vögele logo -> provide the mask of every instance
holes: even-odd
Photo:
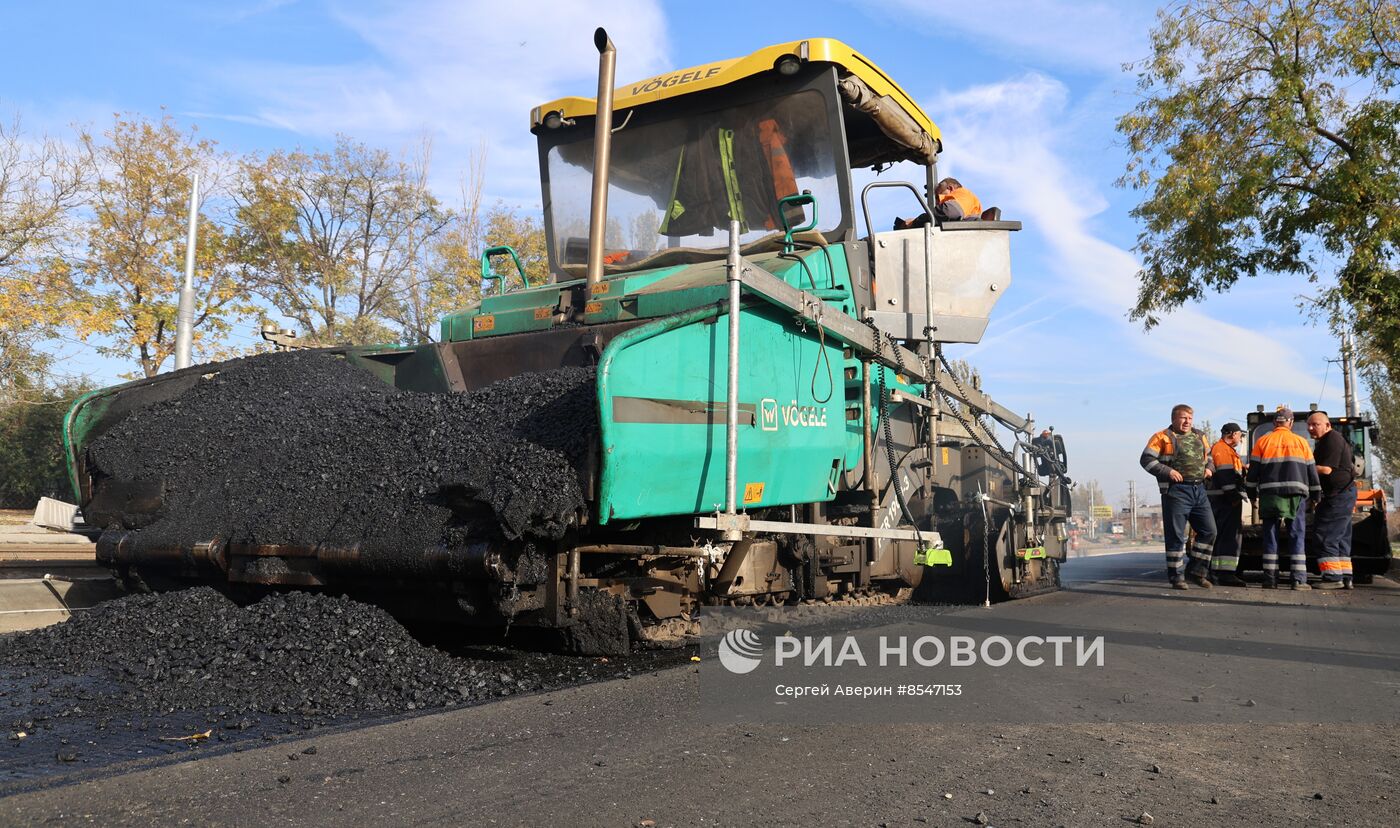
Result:
[[[776,431],[778,428],[778,420],[779,408],[776,399],[770,398],[763,398],[760,403],[760,420],[761,430],[766,431]]]
[[[760,663],[763,648],[761,638],[749,629],[736,629],[727,633],[720,642],[718,649],[719,660],[726,669],[735,674],[746,674],[757,668]]]

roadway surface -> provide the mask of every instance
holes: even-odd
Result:
[[[835,721],[817,714],[798,722],[717,722],[712,718],[715,659],[622,681],[601,683],[176,763],[109,767],[101,776],[0,799],[0,823],[188,824],[751,825],[1124,825],[1283,824],[1392,825],[1399,823],[1400,587],[1383,579],[1349,593],[1224,589],[1167,591],[1158,553],[1129,553],[1073,559],[1066,568],[1066,591],[994,607],[920,608],[845,614],[838,621],[859,637],[890,631],[1010,631],[1016,635],[1096,631],[1107,639],[1104,668],[1001,674],[1000,684],[980,685],[975,671],[966,679],[980,698],[1014,695],[1019,715],[997,706],[928,705],[923,716],[866,724],[870,707]]]

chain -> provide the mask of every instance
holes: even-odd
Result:
[[[939,392],[945,402],[954,412],[954,416],[967,428],[969,433],[983,450],[992,453],[980,438],[967,420],[963,418],[960,407],[953,404],[945,392],[940,387]],[[952,379],[958,392],[964,400],[968,399],[969,395],[958,376],[940,350],[937,355],[945,370]],[[1015,464],[1011,460],[1011,454],[998,440],[993,429],[982,427],[983,431],[997,449],[1001,456],[1014,468]]]
[[[938,384],[932,359],[922,354],[917,354],[927,379],[924,396],[931,401],[935,392],[982,450],[989,455],[999,454],[1014,472],[1019,470],[1012,456],[999,441],[991,428],[980,429],[996,448],[995,452],[982,440],[973,424],[964,418],[960,408]],[[984,605],[990,606],[990,589],[992,546],[992,513],[988,508],[988,501],[984,495],[979,497],[983,523],[982,540],[982,558],[984,581]],[[881,365],[880,382],[881,408],[887,452],[889,456],[892,476],[897,474],[888,411],[888,395],[885,382],[885,368]],[[869,320],[864,320],[875,335],[877,357],[881,356],[883,342],[888,339],[897,365],[903,374],[905,367],[898,344],[892,336],[880,330]],[[970,397],[956,373],[952,369],[940,348],[932,345],[933,359],[940,361],[963,399]],[[898,499],[906,519],[910,520],[908,508],[896,478],[894,482]],[[926,336],[933,329],[925,328]]]
[[[984,577],[984,606],[990,606],[990,568],[991,546],[991,525],[989,512],[987,508],[987,502],[984,497],[981,502],[983,521],[983,541],[982,545]]]
[[[917,523],[913,518],[904,496],[898,475],[898,464],[894,450],[891,420],[889,413],[889,394],[886,383],[886,367],[880,363],[879,367],[880,415],[893,488],[904,519],[913,527],[918,551],[924,551],[926,547]],[[888,336],[896,362],[902,374],[905,370],[898,346],[892,337],[877,328],[872,321],[867,320],[866,324],[871,328],[875,341],[877,358],[881,356],[884,338]]]
[[[983,522],[982,543],[982,557],[984,580],[984,606],[990,606],[990,569],[992,549],[991,534],[991,516],[984,493],[979,492],[979,496]],[[992,451],[979,436],[977,428],[963,416],[961,407],[939,386],[936,391],[945,405],[964,427],[968,434],[986,454],[993,455]],[[965,401],[970,397],[939,347],[933,346],[934,358],[940,362],[952,380],[958,392]],[[995,446],[1003,459],[1014,471],[1017,467],[1009,452],[1000,444],[992,428],[981,429]],[[937,386],[936,377],[931,361],[920,356],[929,380],[928,387],[930,391]]]
[[[999,456],[1002,461],[1015,472],[1020,471],[1012,456],[996,439],[994,432],[990,429],[981,429],[990,439],[996,448],[996,452],[984,442],[979,435],[979,429],[965,418],[953,399],[940,388],[938,392],[946,407],[952,412],[954,417],[962,424],[973,441],[989,456]],[[956,376],[952,375],[956,384]],[[959,392],[964,393],[960,387]]]
[[[824,399],[819,399],[816,390],[815,382],[816,382],[819,364],[814,364],[814,369],[810,384],[810,390],[813,400],[818,404],[825,404],[829,402],[834,392],[834,377],[829,356],[826,351],[824,339],[824,326],[822,322],[824,312],[823,303],[819,301],[813,303],[816,307],[816,317],[815,321],[819,342],[819,360],[825,360],[828,374],[828,393]]]

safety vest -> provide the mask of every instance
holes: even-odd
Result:
[[[1165,492],[1171,483],[1169,471],[1175,468],[1186,481],[1203,481],[1206,464],[1206,457],[1209,452],[1204,432],[1193,429],[1189,435],[1179,434],[1169,427],[1150,437],[1140,459],[1140,464],[1147,471],[1157,477],[1160,491]],[[1191,439],[1180,439],[1187,436]]]
[[[959,187],[938,196],[938,203],[942,204],[948,201],[955,201],[961,208],[964,218],[980,218],[983,209],[979,200],[971,191],[964,187]]]
[[[786,138],[775,119],[766,119],[759,122],[759,141],[768,164],[776,198],[778,199],[797,194],[798,188],[790,160],[785,148]],[[773,220],[770,216],[765,222],[767,229],[777,229]]]
[[[1286,427],[1276,427],[1273,431],[1257,439],[1252,449],[1250,463],[1246,476],[1246,483],[1249,489],[1263,495],[1317,498],[1321,495],[1320,481],[1311,448],[1306,441]]]
[[[1207,495],[1211,497],[1220,497],[1226,493],[1241,492],[1243,488],[1243,475],[1244,463],[1234,448],[1221,439],[1212,446],[1210,454],[1210,466],[1213,475],[1207,482]]]

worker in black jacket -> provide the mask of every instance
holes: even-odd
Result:
[[[1351,557],[1352,517],[1357,499],[1353,451],[1348,441],[1331,426],[1329,416],[1323,411],[1314,411],[1307,419],[1307,430],[1315,440],[1314,455],[1321,484],[1321,499],[1316,507],[1313,522],[1320,549],[1317,560],[1322,578],[1319,589],[1351,588],[1353,576]]]

